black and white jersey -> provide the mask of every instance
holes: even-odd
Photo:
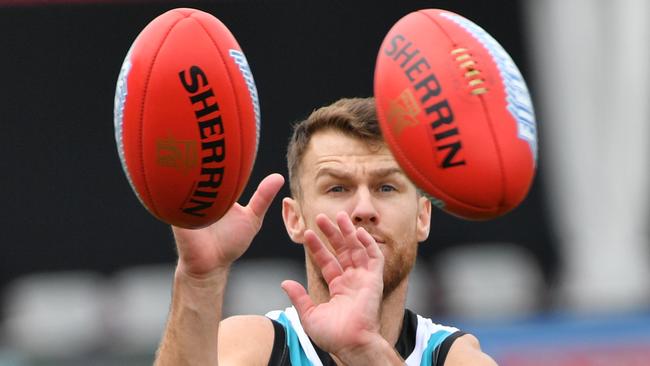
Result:
[[[395,347],[408,366],[440,366],[444,365],[447,354],[454,340],[464,334],[456,328],[435,324],[429,319],[416,314],[406,308],[402,329]],[[265,315],[273,321],[275,333],[275,340],[269,366],[323,366],[336,365],[329,354],[316,346],[303,330],[297,312],[293,306],[281,311],[272,311]]]

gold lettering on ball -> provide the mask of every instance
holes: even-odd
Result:
[[[156,161],[159,166],[174,168],[181,171],[186,172],[192,168],[198,166],[198,142],[194,140],[180,140],[170,136],[165,138],[160,138],[156,140]]]
[[[389,110],[387,120],[392,127],[395,134],[399,136],[406,127],[417,125],[419,123],[416,117],[421,111],[421,109],[412,91],[408,87],[397,97],[389,102]]]

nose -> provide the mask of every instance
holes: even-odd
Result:
[[[377,224],[379,221],[379,213],[370,191],[366,188],[361,188],[357,190],[354,205],[351,215],[352,220],[356,226],[356,224],[366,224],[370,223]]]

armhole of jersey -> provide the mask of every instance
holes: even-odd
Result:
[[[277,320],[270,319],[273,325],[274,329],[274,339],[273,346],[268,365],[271,366],[289,366],[290,364],[288,357],[288,353],[289,355],[286,339],[286,333],[283,325],[276,321]]]
[[[439,346],[436,351],[436,357],[432,358],[434,362],[432,366],[444,366],[446,358],[451,347],[454,341],[458,338],[466,334],[465,332],[460,331],[456,331],[445,338]]]

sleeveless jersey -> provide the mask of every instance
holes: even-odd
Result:
[[[406,309],[402,329],[395,347],[408,366],[443,366],[448,352],[454,340],[465,334],[456,328],[436,324],[431,321]],[[297,312],[293,306],[281,311],[271,311],[265,315],[272,320],[275,332],[275,338],[269,366],[325,366],[336,365],[330,355],[316,346],[303,330]]]

